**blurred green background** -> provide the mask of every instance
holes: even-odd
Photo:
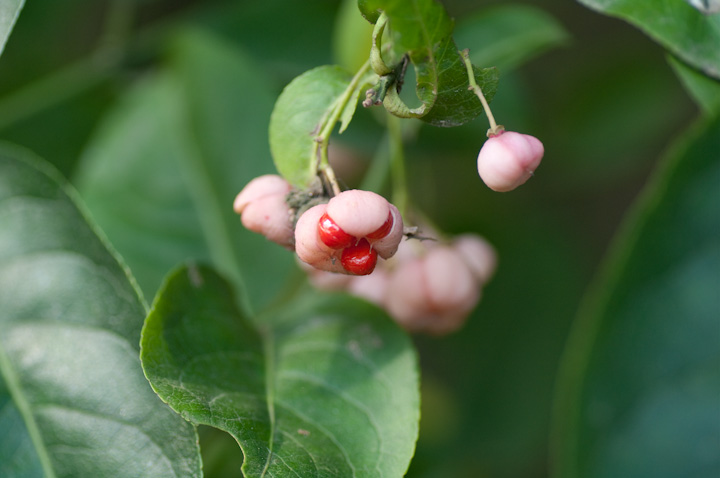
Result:
[[[565,41],[519,65],[507,65],[492,109],[501,124],[542,138],[547,153],[534,179],[512,194],[493,193],[477,179],[475,160],[487,127],[484,117],[456,129],[421,128],[406,149],[409,178],[415,204],[450,234],[472,231],[485,235],[499,250],[499,273],[484,291],[483,301],[462,331],[446,338],[416,337],[422,369],[423,397],[421,432],[409,477],[548,477],[548,442],[553,392],[560,357],[579,304],[621,219],[673,137],[699,114],[666,61],[664,50],[634,28],[565,0],[525,1],[552,16],[567,33]],[[237,136],[238,155],[254,164],[242,173],[248,176],[272,170],[266,131],[272,100],[293,77],[312,67],[338,61],[333,41],[340,2],[328,0],[245,0],[241,1],[179,0],[28,0],[0,60],[0,138],[26,146],[54,164],[83,190],[93,213],[92,169],[110,142],[119,173],[110,178],[128,199],[132,194],[176,208],[182,192],[162,184],[163,175],[174,166],[163,156],[181,156],[194,146],[158,128],[178,119],[169,108],[161,115],[128,114],[128,103],[147,104],[162,96],[138,93],[177,76],[203,74],[203,58],[223,72],[223,60],[203,56],[208,43],[243,58],[248,84],[257,84],[256,90],[221,84],[212,98],[221,109],[226,91],[248,108],[233,116],[193,115],[200,128]],[[160,255],[169,264],[195,252],[193,235],[200,226],[181,214],[171,220],[158,206],[144,222],[173,229],[177,242],[164,244],[165,235],[141,248],[131,236],[115,238],[110,223],[106,229],[111,241],[126,258],[150,300],[165,270],[142,259]],[[384,132],[370,111],[360,111],[348,131],[337,140],[363,170],[376,151]],[[242,457],[228,438],[206,430],[203,435],[206,476],[231,476]],[[134,154],[132,141],[106,140],[119,123],[139,130],[160,131],[153,151]],[[507,1],[443,0],[460,27],[477,12]],[[146,183],[133,183],[137,191],[129,191],[122,170],[124,146],[135,162],[153,162]],[[288,262],[287,256],[265,247],[276,260]],[[282,282],[267,276],[260,283]],[[238,191],[246,179],[234,179]],[[348,173],[347,184],[359,180]],[[255,273],[264,274],[260,260]]]

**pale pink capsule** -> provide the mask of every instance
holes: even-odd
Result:
[[[296,224],[295,231],[295,250],[299,259],[308,264],[320,270],[345,273],[345,271],[340,261],[340,255],[341,251],[334,250],[323,244],[318,235],[318,222],[327,209],[327,204],[320,204],[309,209],[301,215]]]
[[[408,260],[397,265],[390,278],[385,299],[385,303],[389,314],[405,329],[413,332],[422,330],[422,319],[429,314],[426,295],[426,287],[422,259],[417,258]]]
[[[390,212],[393,220],[392,227],[386,236],[376,241],[371,241],[372,247],[377,251],[378,255],[384,259],[388,259],[395,254],[403,237],[404,229],[403,221],[400,213],[396,206],[389,204]]]
[[[399,265],[395,270],[390,281],[385,301],[389,312],[406,330],[436,334],[448,333],[458,329],[463,323],[480,298],[480,286],[458,253],[452,248],[445,246],[432,247],[423,257],[410,260]]]
[[[390,209],[388,201],[380,195],[369,191],[357,190],[349,190],[341,193],[331,199],[327,206],[327,213],[332,219],[345,233],[358,238],[364,237],[378,230],[388,220]]]
[[[488,139],[480,150],[477,161],[479,175],[488,187],[496,191],[502,192],[511,191],[526,182],[533,174],[539,165],[544,153],[544,148],[541,141],[532,136],[515,132],[504,131]]]
[[[236,213],[241,214],[246,206],[253,201],[260,198],[272,195],[281,195],[284,197],[291,189],[290,184],[281,177],[277,175],[271,175],[270,174],[257,177],[250,181],[237,196],[234,201],[233,207]]]
[[[389,273],[380,268],[376,268],[374,272],[368,275],[351,277],[347,287],[348,292],[356,296],[361,297],[377,305],[383,306],[389,281]]]
[[[491,244],[479,235],[473,234],[464,234],[457,237],[453,240],[452,246],[460,255],[464,260],[476,279],[482,284],[486,283],[493,275],[497,266],[497,255],[495,250]]]
[[[423,265],[426,278],[427,293],[430,307],[437,312],[466,312],[472,309],[479,299],[479,285],[473,276],[470,270],[458,253],[450,247],[437,247],[430,250],[424,258]]]
[[[276,194],[262,197],[254,200],[244,206],[241,217],[242,224],[249,230],[263,235],[268,239],[278,244],[291,248],[293,243],[294,235],[291,217],[290,210],[285,200],[285,196]]]

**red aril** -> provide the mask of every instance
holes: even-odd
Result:
[[[339,227],[326,212],[320,219],[318,223],[318,233],[321,240],[325,245],[333,249],[342,249],[350,245],[355,242],[356,238],[348,234]]]
[[[341,257],[341,264],[347,272],[356,275],[367,275],[373,272],[377,261],[377,253],[370,245],[366,239],[361,239],[357,244],[346,247],[343,251]]]

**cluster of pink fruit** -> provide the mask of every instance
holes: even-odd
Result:
[[[325,203],[312,206],[297,217],[297,212],[292,210],[286,200],[293,187],[278,175],[265,175],[253,179],[234,200],[234,209],[241,217],[243,225],[248,229],[261,234],[270,240],[296,252],[300,260],[316,269],[331,272],[355,275],[367,275],[373,272],[379,256],[385,260],[394,255],[403,236],[403,221],[398,209],[382,197],[369,191],[353,190],[342,192]]]
[[[404,226],[400,211],[383,197],[369,191],[353,190],[341,192],[325,202],[297,211],[287,201],[293,187],[278,175],[266,175],[253,179],[235,199],[234,210],[240,215],[244,226],[295,252],[317,287],[327,289],[343,289],[381,305],[405,329],[438,334],[452,332],[460,327],[479,300],[482,288],[494,272],[496,260],[493,248],[478,235],[463,235],[448,243],[431,240],[403,240]],[[478,156],[478,172],[489,188],[499,191],[509,191],[526,182],[538,166],[544,152],[542,143],[533,136],[501,131],[489,137]],[[378,256],[384,260],[378,266]]]
[[[405,329],[412,332],[422,332],[437,335],[447,334],[461,327],[480,299],[482,288],[493,275],[496,264],[496,254],[491,245],[478,235],[464,234],[449,242],[430,240],[407,240],[400,243],[397,253],[390,259],[379,264],[371,276],[354,276],[335,274],[305,266],[311,281],[316,288],[327,290],[343,290],[381,306]]]

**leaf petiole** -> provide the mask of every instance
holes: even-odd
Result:
[[[481,89],[475,79],[472,63],[469,58],[469,49],[465,49],[459,52],[464,63],[468,74],[469,87],[477,96],[481,102],[487,117],[490,123],[490,128],[487,133],[488,138],[494,136],[504,131],[504,127],[497,124],[486,99]]]
[[[333,194],[336,195],[340,193],[340,189],[337,180],[328,160],[328,147],[330,137],[335,126],[348,106],[352,98],[357,99],[358,95],[355,93],[368,83],[366,76],[371,64],[369,58],[361,67],[352,79],[343,93],[337,99],[321,122],[318,128],[319,132],[315,139],[316,145],[313,151],[314,170],[316,174],[324,174],[331,185]]]

